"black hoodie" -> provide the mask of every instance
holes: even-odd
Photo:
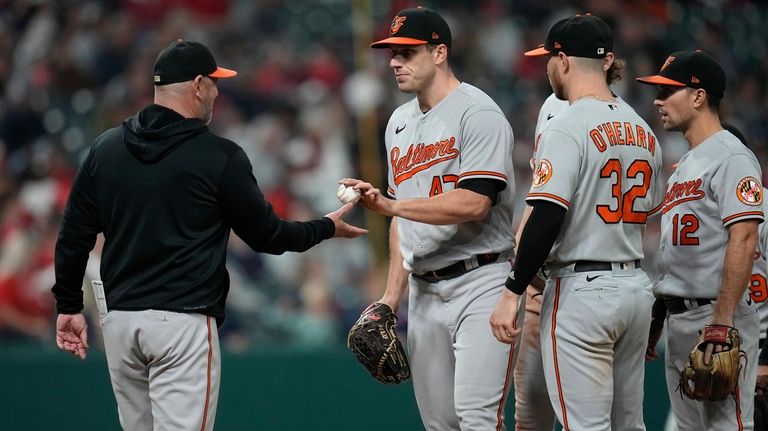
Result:
[[[327,218],[306,222],[287,222],[278,218],[260,190],[244,151],[235,143],[210,133],[206,125],[198,119],[187,119],[170,109],[153,104],[123,122],[122,127],[110,129],[97,138],[75,179],[63,217],[56,247],[55,263],[56,281],[53,289],[59,313],[79,313],[83,307],[82,284],[89,252],[93,248],[98,233],[103,232],[105,240],[101,261],[101,274],[109,310],[138,310],[155,309],[208,314],[222,323],[229,279],[225,266],[227,241],[231,229],[255,251],[278,254],[288,251],[304,251],[335,234],[333,222]]]

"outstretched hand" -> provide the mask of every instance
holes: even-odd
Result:
[[[59,314],[56,323],[56,341],[58,348],[71,353],[81,359],[85,359],[88,350],[87,333],[87,323],[85,317],[81,312],[77,314]]]
[[[332,220],[335,226],[334,238],[342,237],[343,238],[355,238],[368,233],[368,230],[346,223],[342,218],[345,215],[350,211],[354,205],[352,202],[345,204],[340,208],[324,216]]]
[[[384,196],[381,192],[381,190],[375,187],[370,183],[358,179],[344,178],[338,181],[339,183],[360,191],[361,195],[360,203],[368,210],[387,216],[394,216],[394,205],[395,201]]]

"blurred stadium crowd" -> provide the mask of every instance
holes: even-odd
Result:
[[[220,65],[240,71],[238,78],[221,83],[211,130],[240,144],[249,155],[262,190],[282,218],[308,219],[337,209],[336,180],[346,176],[360,177],[362,145],[371,145],[382,160],[373,183],[384,185],[381,133],[392,110],[409,97],[398,93],[388,66],[388,53],[367,49],[367,43],[387,32],[391,18],[399,10],[416,5],[413,1],[333,0],[67,0],[0,0],[0,343],[33,341],[53,349],[53,253],[60,216],[78,165],[95,136],[152,101],[151,69],[156,54],[176,38],[201,41],[210,46]],[[768,6],[762,1],[634,1],[426,0],[418,3],[439,10],[453,30],[453,67],[458,77],[488,92],[507,114],[514,130],[519,206],[528,187],[533,128],[540,104],[550,92],[542,60],[523,58],[522,52],[542,42],[551,23],[564,16],[587,11],[605,18],[614,27],[617,55],[626,59],[629,67],[613,89],[653,125],[663,148],[668,168],[688,149],[679,136],[663,133],[652,105],[654,90],[634,84],[634,77],[654,73],[672,50],[699,48],[711,53],[725,67],[729,77],[722,118],[742,130],[764,166],[768,153],[768,79]],[[307,347],[340,345],[361,309],[383,291],[386,274],[386,243],[364,237],[353,241],[325,243],[307,253],[272,256],[254,254],[233,235],[228,264],[232,280],[227,320],[221,331],[224,348],[234,352],[267,343]],[[87,279],[98,278],[98,246],[89,265]],[[651,224],[646,242],[652,257],[658,230]],[[362,133],[366,114],[377,120],[373,132]],[[351,219],[360,225],[372,220],[357,209]]]

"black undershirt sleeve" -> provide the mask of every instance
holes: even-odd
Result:
[[[507,185],[504,181],[485,178],[473,178],[460,181],[457,188],[467,189],[486,196],[490,198],[493,206],[498,202],[498,194],[505,189]]]
[[[768,339],[767,339],[763,341],[763,343],[759,356],[758,361],[758,365],[768,365]]]
[[[332,220],[326,217],[305,222],[281,220],[270,205],[265,199],[252,172],[251,164],[244,152],[240,149],[230,159],[223,173],[219,190],[219,201],[223,214],[235,233],[255,251],[273,254],[281,254],[287,251],[303,252],[324,240],[333,237],[336,228]]]
[[[546,201],[537,200],[532,203],[533,209],[523,230],[512,270],[504,285],[515,294],[521,295],[547,259],[562,226],[567,210],[563,207],[554,203]]]

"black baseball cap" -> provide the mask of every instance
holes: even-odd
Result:
[[[394,44],[403,45],[444,44],[450,48],[451,44],[451,34],[449,26],[443,18],[436,12],[430,9],[419,6],[419,7],[402,10],[395,16],[391,23],[389,37],[375,42],[370,45],[373,48],[387,48]]]
[[[185,41],[180,39],[172,43],[159,54],[154,64],[154,85],[159,86],[175,83],[189,81],[200,75],[216,78],[230,78],[237,75],[237,71],[218,67],[210,50],[201,43]]]
[[[553,24],[548,33],[545,43],[536,49],[525,52],[524,55],[529,57],[555,54],[562,52],[569,56],[591,58],[604,58],[608,52],[612,52],[614,42],[612,30],[604,20],[591,14],[584,14],[563,19]]]
[[[710,56],[700,50],[677,51],[670,55],[662,66],[660,71],[657,75],[635,78],[638,82],[651,85],[664,85],[686,87],[697,89],[703,89],[708,93],[718,98],[723,98],[726,82],[726,74],[722,67]]]

